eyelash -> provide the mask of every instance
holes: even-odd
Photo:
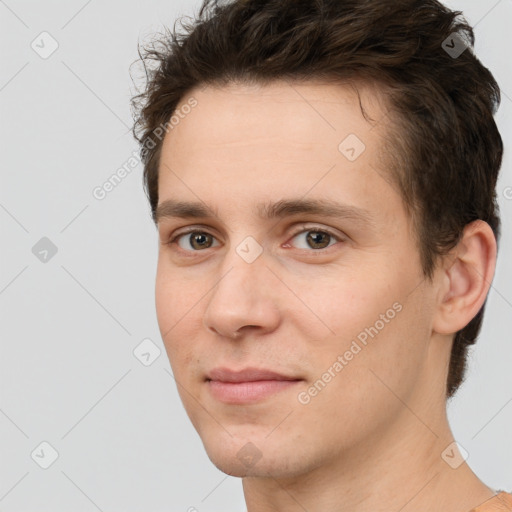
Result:
[[[303,225],[291,234],[291,238],[294,238],[298,235],[305,232],[312,232],[326,234],[333,238],[338,242],[344,241],[344,238],[337,234],[327,229],[316,226],[306,226]],[[178,241],[182,237],[194,233],[206,234],[216,238],[212,234],[205,230],[197,228],[191,228],[186,231],[180,233],[174,236],[168,241],[164,243],[170,246]],[[321,253],[328,250],[333,245],[330,245],[322,249],[298,249],[313,253]],[[193,251],[185,250],[178,246],[178,250],[187,253],[199,253],[204,251],[199,250]]]

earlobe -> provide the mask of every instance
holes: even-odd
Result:
[[[476,315],[484,303],[491,285],[495,269],[497,248],[495,236],[490,226],[484,221],[476,220],[465,227],[461,240],[445,259],[442,279],[439,300],[433,326],[434,331],[441,334],[452,334],[464,328]]]

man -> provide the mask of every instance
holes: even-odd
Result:
[[[132,101],[139,111],[134,132],[142,145],[145,185],[160,239],[155,299],[159,326],[183,404],[213,463],[225,473],[242,478],[248,512],[279,511],[427,511],[512,510],[512,494],[488,487],[472,472],[454,439],[446,415],[446,403],[464,379],[467,347],[476,340],[495,266],[499,225],[495,187],[504,148],[493,117],[501,96],[494,78],[472,53],[473,31],[461,18],[434,0],[240,0],[219,5],[206,1],[196,21],[180,36],[173,35],[148,51],[145,59],[156,61],[144,92]]]

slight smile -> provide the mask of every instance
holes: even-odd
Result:
[[[214,398],[226,404],[239,405],[259,402],[281,391],[291,388],[303,379],[291,376],[283,375],[277,372],[265,369],[251,368],[236,371],[225,368],[216,368],[209,373],[206,379],[207,385],[210,392]]]

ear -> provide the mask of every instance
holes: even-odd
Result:
[[[440,271],[440,285],[438,297],[437,310],[433,320],[433,331],[442,334],[452,334],[464,328],[476,315],[484,303],[491,285],[495,270],[497,247],[495,236],[490,226],[484,221],[476,220],[466,226],[461,239],[457,246],[444,258]]]

